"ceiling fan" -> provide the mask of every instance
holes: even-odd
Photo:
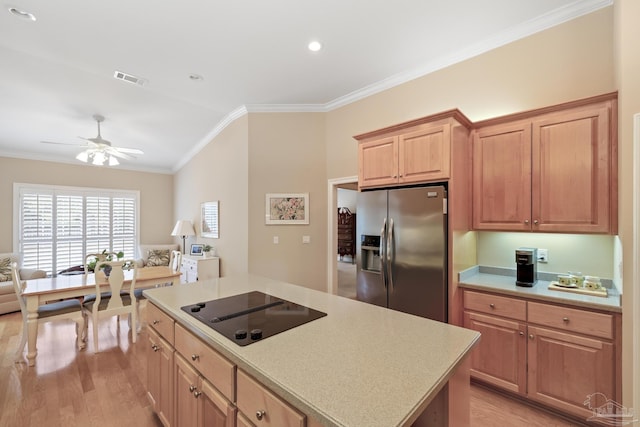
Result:
[[[118,158],[130,160],[136,159],[133,154],[141,155],[144,154],[142,150],[131,148],[118,147],[112,146],[111,142],[102,138],[101,133],[100,123],[105,120],[104,116],[98,114],[94,114],[92,119],[96,120],[98,129],[98,135],[93,138],[89,138],[79,137],[87,141],[85,145],[45,141],[40,141],[44,143],[62,145],[67,145],[78,146],[85,149],[76,156],[76,159],[86,163],[91,163],[95,165],[105,165],[106,162],[109,166],[115,166],[119,164]]]

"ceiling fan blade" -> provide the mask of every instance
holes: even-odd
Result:
[[[116,150],[117,150],[122,153],[137,154],[142,155],[140,154],[144,154],[145,153],[141,150],[133,148],[115,147],[111,147]]]
[[[124,153],[120,152],[116,149],[110,147],[106,149],[105,148],[105,152],[116,157],[128,160],[133,160],[136,158],[134,157]]]
[[[86,147],[86,145],[80,144],[71,143],[67,143],[48,141],[40,141],[41,143],[58,145],[62,145],[80,147]]]

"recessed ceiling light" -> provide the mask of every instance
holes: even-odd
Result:
[[[20,10],[14,7],[9,7],[8,9],[13,15],[26,20],[36,21],[36,19],[34,15],[25,11]]]
[[[308,49],[314,52],[316,52],[322,49],[322,44],[318,41],[311,41],[308,45]]]
[[[204,80],[203,76],[194,73],[189,75],[189,79],[193,81],[200,81]]]

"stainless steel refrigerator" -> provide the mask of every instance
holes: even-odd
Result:
[[[357,221],[356,225],[357,241],[356,255],[357,263],[357,299],[366,302],[447,323],[447,211],[446,190],[444,186],[428,186],[386,190],[359,192],[357,199]]]

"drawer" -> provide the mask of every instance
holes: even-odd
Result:
[[[613,339],[613,315],[600,313],[579,309],[532,302],[528,302],[528,315],[529,323],[534,323],[568,331],[599,337],[609,339]]]
[[[259,427],[263,426],[278,427],[291,427],[295,426],[302,427],[306,426],[306,419],[305,415],[299,412],[258,382],[241,370],[238,370],[237,381],[237,407],[254,424]]]
[[[197,370],[227,398],[231,401],[235,401],[235,373],[236,369],[235,365],[177,323],[175,330],[175,348],[181,354],[191,363],[193,367]]]
[[[183,260],[182,267],[185,269],[193,271],[197,270],[197,261],[191,260]]]
[[[154,329],[168,342],[173,346],[174,344],[174,320],[153,304],[147,304],[147,323]]]
[[[526,310],[526,301],[508,297],[468,291],[464,290],[464,308],[466,309],[509,318],[517,320],[525,321],[527,313]]]

